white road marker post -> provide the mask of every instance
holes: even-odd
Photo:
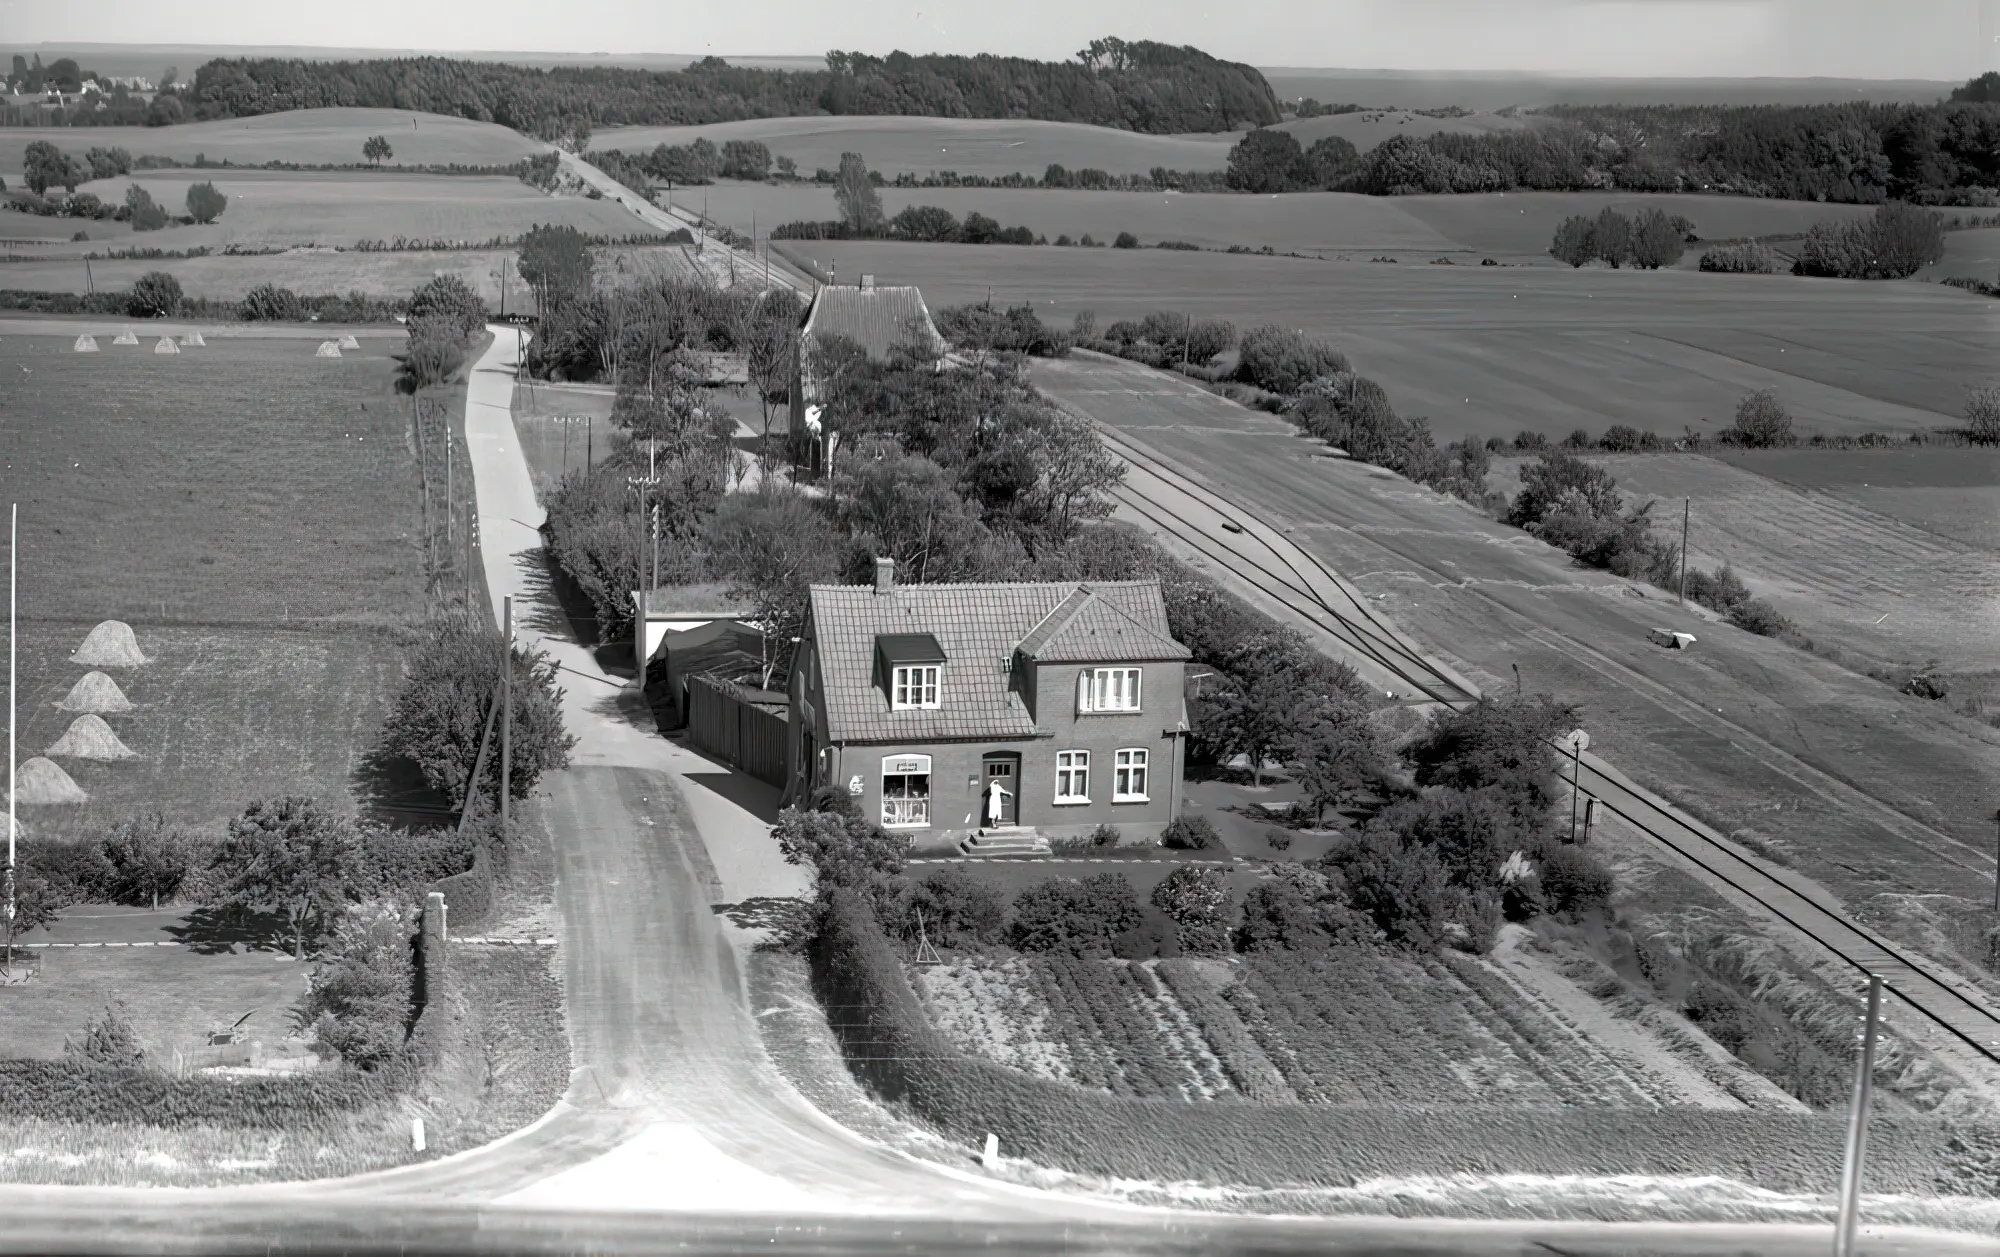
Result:
[[[424,1122],[422,1118],[412,1118],[410,1131],[412,1151],[421,1153],[426,1150],[426,1140]]]
[[[1000,1159],[998,1135],[990,1132],[986,1134],[981,1160],[982,1164],[988,1170],[998,1168]]]
[[[1860,1057],[1858,1061],[1848,1128],[1834,1249],[1835,1257],[1853,1257],[1866,1149],[1867,1129],[1883,982],[1880,974],[1871,974]]]

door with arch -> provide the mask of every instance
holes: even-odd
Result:
[[[979,820],[981,826],[987,828],[1018,825],[1020,754],[1011,752],[984,754]]]

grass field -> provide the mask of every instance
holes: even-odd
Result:
[[[352,172],[196,171],[143,171],[130,178],[94,181],[83,188],[109,202],[122,202],[128,187],[136,182],[172,213],[183,213],[188,187],[198,182],[211,182],[230,199],[224,213],[213,224],[171,227],[115,242],[120,246],[177,249],[239,245],[350,245],[362,240],[392,240],[399,235],[414,239],[477,242],[519,235],[538,223],[559,223],[593,234],[621,236],[648,232],[644,223],[611,203],[575,197],[551,197],[513,178]],[[55,252],[79,253],[103,247],[93,242]],[[95,238],[103,226],[124,227],[124,224],[87,224]],[[12,227],[12,215],[0,227]]]
[[[1703,241],[1802,233],[1818,222],[1866,217],[1873,207],[1728,196],[1602,192],[1511,192],[1461,195],[1426,195],[1390,198],[1396,208],[1467,249],[1507,258],[1532,257],[1554,265],[1547,252],[1559,222],[1575,214],[1594,216],[1609,207],[1631,216],[1651,208],[1688,218]],[[1682,264],[1694,267],[1704,246],[1698,243],[1688,246]]]
[[[6,1016],[0,1019],[0,1058],[59,1058],[66,1037],[80,1037],[85,1023],[101,1016],[107,1005],[117,1004],[136,1032],[151,1064],[170,1065],[176,1050],[188,1054],[212,1028],[228,1026],[247,1013],[252,1015],[244,1028],[273,1055],[291,1029],[289,1010],[302,994],[307,966],[294,962],[288,952],[264,950],[201,954],[184,947],[53,950],[40,951],[36,981],[5,993]]]
[[[1920,278],[1940,279],[1955,276],[1975,278],[1992,284],[2000,274],[2000,228],[1975,228],[1946,234],[1944,258],[1919,271]]]
[[[117,673],[138,710],[111,721],[140,759],[112,764],[70,762],[93,802],[80,809],[29,809],[30,831],[67,832],[154,807],[188,822],[213,824],[255,797],[298,790],[346,802],[401,670],[402,638],[424,616],[419,512],[408,403],[391,389],[393,341],[372,340],[338,360],[317,359],[312,340],[229,338],[171,356],[154,355],[150,344],[75,355],[67,338],[11,336],[0,342],[0,373],[11,381],[0,403],[0,493],[21,503],[22,739],[37,751],[67,727],[67,716],[51,706],[84,671],[67,660],[93,622],[114,617],[131,623],[151,664]]]
[[[880,284],[917,283],[932,309],[968,301],[1033,302],[1044,319],[1066,327],[1078,310],[1092,310],[1100,323],[1162,309],[1228,318],[1242,327],[1270,320],[1328,338],[1349,354],[1360,372],[1383,383],[1399,412],[1427,416],[1440,440],[1538,430],[1556,437],[1578,427],[1597,434],[1616,422],[1678,436],[1686,426],[1712,433],[1728,426],[1741,396],[1761,386],[1776,389],[1808,432],[1906,431],[1957,422],[1966,389],[1994,371],[1983,319],[1991,300],[1934,285],[1594,269],[1385,265],[1176,252],[794,241],[787,250],[837,265],[843,277],[872,272]]]
[[[163,127],[8,128],[0,141],[0,175],[12,180],[20,173],[25,145],[43,139],[79,155],[91,148],[122,146],[136,156],[161,156],[191,162],[200,154],[211,161],[253,165],[272,160],[305,164],[361,163],[364,139],[380,134],[389,140],[395,153],[390,165],[504,165],[547,150],[550,146],[499,125],[433,114],[391,109],[327,108]]]

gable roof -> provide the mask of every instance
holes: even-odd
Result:
[[[874,287],[823,286],[816,292],[802,330],[808,354],[820,336],[842,336],[859,344],[873,359],[886,361],[893,346],[909,342],[912,319],[934,353],[942,353],[946,347],[932,320],[919,289],[913,286]]]
[[[1025,703],[1011,685],[1017,648],[1039,662],[1132,662],[1185,660],[1189,652],[1171,637],[1158,581],[903,585],[879,595],[872,586],[813,586],[810,597],[810,622],[819,662],[820,684],[830,738],[836,741],[915,741],[960,738],[1027,738],[1039,734]],[[941,708],[891,712],[887,696],[874,680],[877,637],[918,633],[932,634],[946,657]]]

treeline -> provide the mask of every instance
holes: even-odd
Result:
[[[1261,125],[1279,120],[1278,104],[1263,76],[1250,66],[1220,61],[1192,47],[1116,41],[1119,58],[1058,62],[987,56],[829,54],[829,69],[803,72],[740,68],[710,56],[678,72],[597,67],[533,68],[439,57],[333,62],[267,59],[216,59],[199,68],[190,96],[194,117],[208,119],[337,106],[404,108],[494,122],[549,139],[587,136],[592,126],[708,124],[750,118],[832,114],[1034,119],[1075,122],[1157,134],[1227,131],[1246,122]]]

